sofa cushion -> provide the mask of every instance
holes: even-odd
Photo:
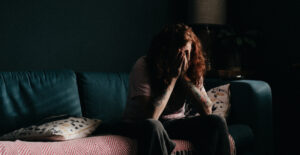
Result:
[[[212,110],[212,114],[214,114],[220,116],[225,119],[226,119],[229,113],[230,107],[230,92],[229,88],[230,84],[227,84],[223,85],[216,87],[213,88],[208,91],[207,92],[208,97],[209,97],[213,104]]]
[[[0,137],[0,140],[15,140],[19,139],[24,140],[53,140],[55,141],[68,140],[86,137],[90,135],[99,125],[101,122],[101,120],[85,118],[86,117],[68,117],[68,118],[52,121],[43,123],[43,124],[38,125],[34,125],[24,128],[19,129],[4,135]]]
[[[83,112],[83,116],[91,118],[95,118],[100,119],[104,122],[112,123],[121,119],[123,111],[124,111],[126,103],[128,86],[128,74],[124,73],[111,73],[89,72],[78,72],[77,74],[78,84],[80,96]]]
[[[81,110],[75,73],[71,71],[45,71],[47,72],[39,71],[29,71],[27,72],[0,72],[0,135],[22,127],[25,127],[36,123],[40,120],[49,116],[64,114],[69,114],[73,116],[81,116]]]

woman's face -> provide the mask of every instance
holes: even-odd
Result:
[[[191,40],[190,42],[187,42],[186,45],[179,49],[179,52],[183,52],[184,54],[185,64],[183,68],[183,71],[186,72],[189,67],[189,63],[191,58],[192,44]]]

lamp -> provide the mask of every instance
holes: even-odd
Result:
[[[188,3],[188,23],[191,24],[216,24],[221,25],[225,24],[226,20],[226,0],[189,0]]]
[[[188,14],[187,23],[192,26],[195,32],[203,43],[203,49],[206,54],[207,60],[206,65],[207,63],[207,70],[211,70],[211,55],[212,55],[210,50],[211,38],[211,32],[210,28],[213,27],[220,25],[224,25],[226,22],[226,0],[189,0],[188,3]]]

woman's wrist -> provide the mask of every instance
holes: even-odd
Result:
[[[189,92],[191,91],[194,86],[194,85],[190,79],[186,76],[180,76],[180,80],[179,78],[180,83],[183,87],[185,89]]]
[[[187,82],[191,82],[191,80],[186,74],[182,74],[181,76],[180,74],[180,79],[182,79],[182,80]]]
[[[192,98],[194,98],[197,103],[198,101],[198,105],[201,105],[201,108],[203,112],[207,115],[212,113],[212,103],[206,94],[205,89],[204,91],[202,86],[201,88],[198,87],[190,80],[182,77],[180,81],[181,81],[183,85],[185,90],[190,94]]]

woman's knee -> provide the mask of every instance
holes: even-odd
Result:
[[[208,115],[207,118],[208,119],[210,123],[209,124],[213,127],[221,129],[223,129],[227,130],[227,125],[225,120],[221,116],[215,115]]]
[[[144,120],[143,124],[145,128],[152,130],[160,131],[165,129],[164,128],[161,122],[157,120],[153,119],[148,119]]]

